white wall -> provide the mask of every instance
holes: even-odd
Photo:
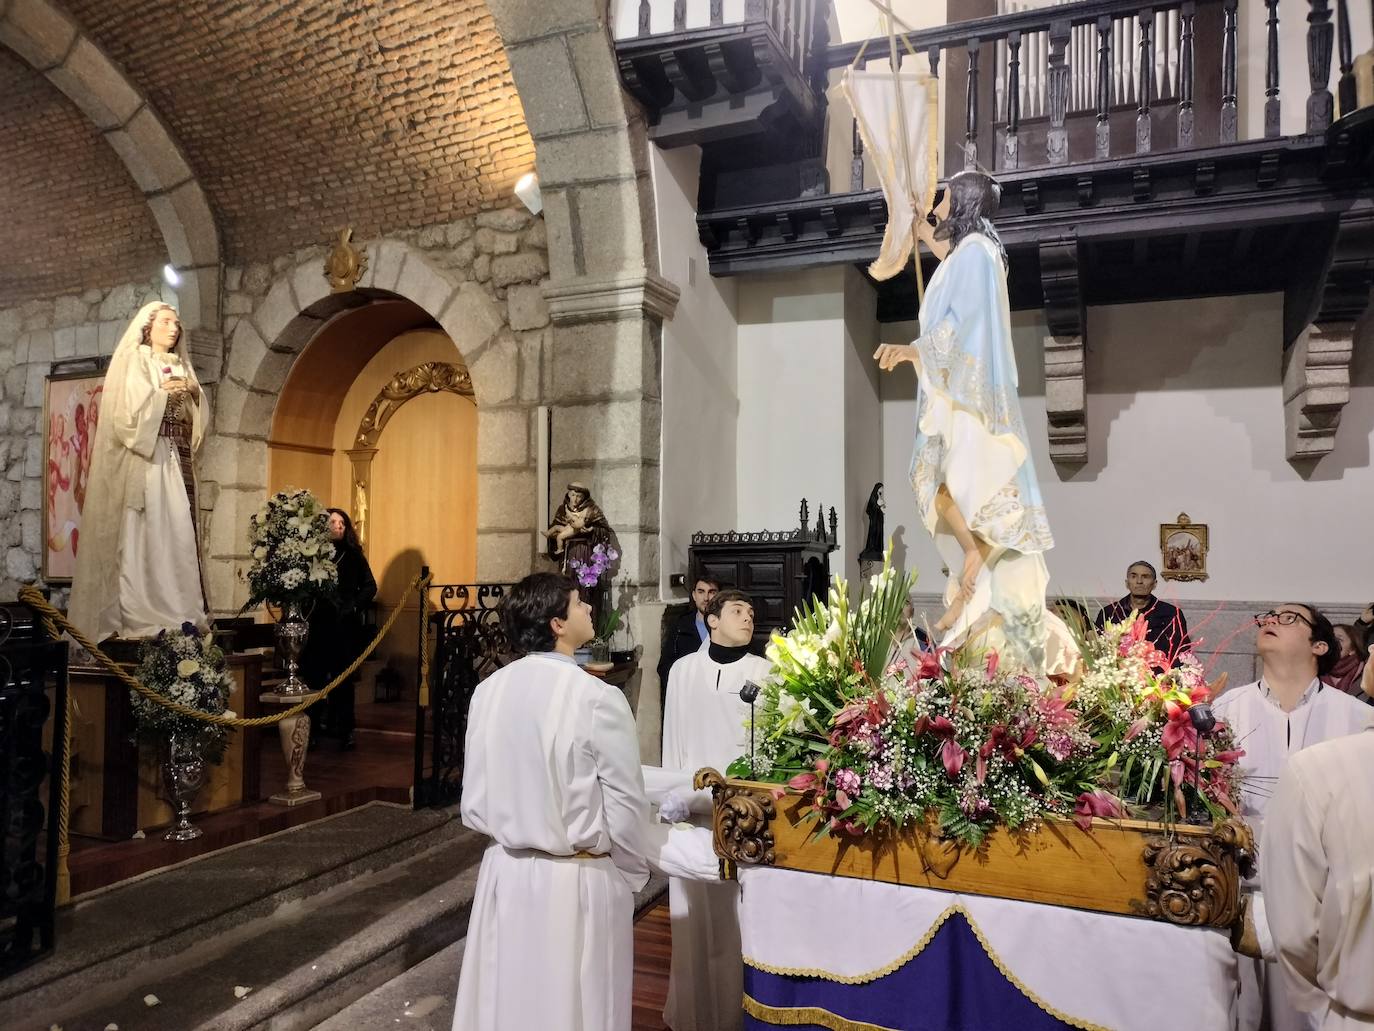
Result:
[[[1208,582],[1165,584],[1161,592],[1177,601],[1309,598],[1322,603],[1365,604],[1374,593],[1374,570],[1364,546],[1374,499],[1374,353],[1357,343],[1351,402],[1345,410],[1334,451],[1304,475],[1285,460],[1280,368],[1282,296],[1268,295],[1089,309],[1088,320],[1089,464],[1060,473],[1048,459],[1041,342],[1046,330],[1041,312],[1015,313],[1013,320],[1022,402],[1037,471],[1057,544],[1048,557],[1052,593],[1074,596],[1121,595],[1125,566],[1139,557],[1159,563],[1158,524],[1174,521],[1180,511],[1211,528]],[[921,591],[937,592],[943,584],[938,560],[916,516],[907,476],[914,418],[914,378],[908,365],[882,382],[883,460],[889,524],[905,546],[905,559],[922,573]],[[902,343],[914,335],[914,325],[881,326],[882,339]]]
[[[662,460],[660,481],[661,593],[669,598],[668,576],[686,570],[691,534],[698,530],[727,530],[735,527],[736,420],[740,408],[736,374],[736,278],[711,278],[694,222],[701,150],[695,146],[665,151],[655,147],[650,149],[655,198],[661,274],[681,289],[681,298],[673,318],[664,324],[662,343]]]
[[[743,530],[787,529],[798,525],[798,505],[803,496],[809,500],[813,526],[819,504],[840,510],[846,493],[844,439],[844,268],[827,268],[783,275],[741,277],[739,291],[738,378],[741,400],[738,428],[736,528]]]

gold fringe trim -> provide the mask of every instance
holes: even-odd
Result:
[[[832,1031],[896,1031],[888,1027],[866,1022],[854,1021],[817,1007],[774,1007],[760,1003],[746,993],[743,998],[743,1009],[749,1016],[781,1026],[795,1026],[810,1025],[823,1027]]]
[[[746,965],[763,972],[778,975],[817,978],[835,983],[857,985],[871,982],[896,971],[926,948],[947,920],[958,912],[968,916],[961,904],[952,904],[939,915],[923,935],[911,948],[887,965],[859,975],[840,975],[818,968],[789,968],[770,966],[746,956],[743,961]]]
[[[1050,1005],[1016,976],[991,946],[981,929],[964,906],[956,903],[945,909],[915,944],[897,959],[881,968],[858,975],[842,976],[816,968],[782,968],[761,963],[748,957],[743,958],[746,965],[763,972],[779,975],[817,978],[835,983],[855,985],[869,983],[894,972],[921,953],[930,943],[943,925],[955,914],[963,916],[985,953],[997,969],[1020,993],[1048,1015],[1080,1031],[1112,1031],[1107,1027],[1080,1020]],[[822,1019],[779,1020],[774,1022],[792,1025],[814,1023],[834,1031],[867,1030],[879,1026],[858,1022],[851,1022],[822,1010],[801,1008],[791,1009],[772,1008],[756,1002],[745,994],[745,1010],[760,1019],[770,1015],[755,1013],[749,1008],[751,1004],[778,1014],[821,1014],[841,1023],[828,1023]]]

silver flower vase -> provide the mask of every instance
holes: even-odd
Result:
[[[188,841],[199,837],[204,833],[190,822],[191,805],[206,779],[207,765],[203,752],[204,744],[199,735],[172,734],[167,741],[163,752],[162,771],[168,798],[174,811],[174,825],[163,837],[169,841]]]
[[[298,675],[300,659],[308,637],[309,624],[304,615],[299,602],[292,601],[285,604],[282,619],[277,624],[275,633],[278,659],[286,671],[286,679],[277,689],[280,694],[306,694],[310,688]]]

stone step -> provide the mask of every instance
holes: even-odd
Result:
[[[66,1031],[82,1027],[193,1028],[192,1009],[181,1012],[171,1000],[205,996],[194,980],[181,985],[180,973],[196,968],[205,982],[219,984],[215,962],[206,967],[204,956],[214,956],[228,973],[230,961],[245,960],[224,992],[232,1004],[234,985],[247,985],[263,993],[246,997],[244,1012],[259,1012],[265,989],[279,989],[278,1000],[308,1000],[312,984],[337,981],[379,959],[388,951],[368,944],[346,947],[353,934],[385,944],[390,924],[369,937],[369,928],[409,909],[409,903],[435,891],[423,904],[431,915],[414,919],[406,933],[431,934],[428,951],[379,975],[382,980],[463,934],[466,918],[463,884],[444,892],[447,881],[475,871],[485,840],[461,827],[454,812],[373,804],[209,855],[106,889],[60,912],[57,947],[52,955],[0,982],[0,1028],[45,1028],[67,1016]],[[142,1008],[143,985],[172,985],[162,1006]],[[112,1016],[99,1020],[99,1007],[117,1005],[122,1014],[131,1000],[138,1003],[125,1024]],[[372,888],[377,906],[358,894],[363,886]],[[300,920],[312,913],[318,934]],[[366,981],[352,998],[374,987],[377,981]],[[216,1022],[215,1027],[254,1026]]]
[[[462,939],[442,949],[393,980],[362,997],[316,1027],[314,1031],[355,1031],[366,1028],[400,1027],[407,1031],[451,1031],[456,992],[466,941]]]
[[[316,1027],[314,1031],[356,1031],[363,1028],[401,1027],[405,1031],[452,1031],[452,1019],[466,938],[447,946],[394,979],[368,993]],[[636,917],[662,898],[667,886],[666,879],[656,874],[635,897],[634,913]]]

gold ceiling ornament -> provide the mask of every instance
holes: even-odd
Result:
[[[475,395],[468,370],[462,364],[427,362],[396,374],[380,391],[360,422],[355,441],[356,448],[371,448],[375,447],[385,425],[399,408],[412,398],[425,393],[449,392],[470,397]]]
[[[353,228],[346,227],[339,230],[337,241],[326,260],[323,271],[330,284],[333,293],[353,292],[367,267],[367,254],[352,243]]]

